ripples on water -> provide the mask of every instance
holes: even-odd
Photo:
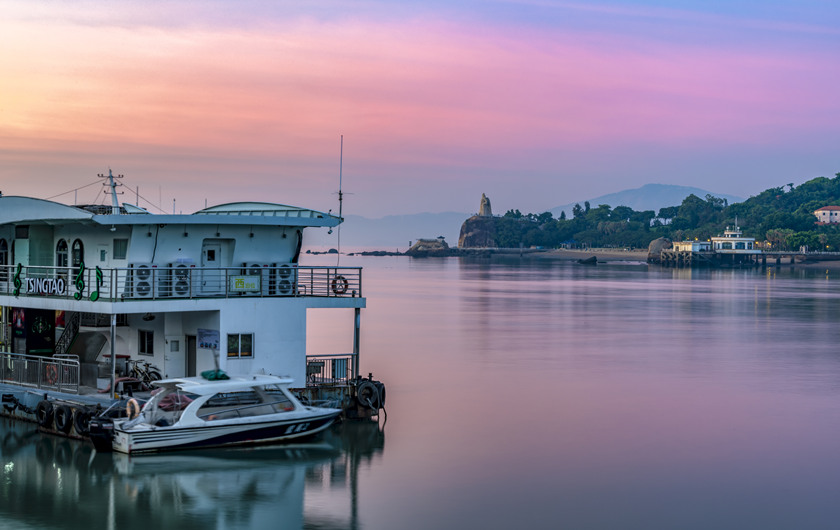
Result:
[[[343,442],[340,429],[329,435],[327,452],[291,460],[283,451],[136,457],[128,464],[95,457],[74,445],[66,458],[62,443],[4,424],[0,455],[5,466],[0,515],[20,528],[73,527],[69,521],[98,514],[122,528],[143,520],[144,527],[264,528],[326,528],[834,528],[840,515],[835,498],[840,482],[836,445],[840,435],[840,342],[838,278],[830,274],[771,269],[767,271],[650,269],[642,264],[584,266],[546,261],[377,258],[347,258],[341,265],[362,265],[368,306],[362,313],[362,369],[388,385],[387,445],[377,427]],[[312,310],[309,315],[310,353],[351,351],[352,311]],[[11,508],[34,502],[50,505],[50,510]],[[71,518],[54,515],[69,510]]]

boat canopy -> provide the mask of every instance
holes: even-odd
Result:
[[[154,382],[155,386],[172,388],[176,387],[183,392],[198,395],[209,395],[224,392],[244,391],[254,387],[270,385],[288,385],[293,382],[293,378],[264,375],[254,375],[247,377],[235,377],[225,380],[209,381],[199,377],[168,379]]]

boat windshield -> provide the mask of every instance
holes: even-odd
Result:
[[[206,421],[213,421],[256,416],[286,412],[294,410],[295,405],[284,391],[279,387],[272,387],[258,387],[243,391],[217,393],[207,400],[197,411],[197,416]]]
[[[180,419],[183,410],[194,400],[199,397],[195,394],[184,392],[176,388],[164,388],[159,394],[155,396],[155,401],[147,412],[149,423],[159,426],[165,426],[172,425]]]

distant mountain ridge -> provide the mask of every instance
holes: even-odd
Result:
[[[564,205],[555,207],[549,210],[555,218],[559,216],[561,211],[565,211],[567,217],[571,217],[572,209],[576,203],[584,207],[584,202],[588,201],[591,207],[595,208],[601,204],[606,204],[613,208],[620,206],[626,206],[631,208],[635,211],[653,210],[657,214],[660,208],[680,205],[686,197],[693,194],[700,198],[705,199],[706,195],[710,195],[727,200],[729,204],[743,202],[743,198],[731,195],[715,193],[698,188],[685,186],[658,184],[647,184],[639,188],[625,190],[582,201],[578,201]]]
[[[461,226],[466,219],[475,213],[457,212],[423,213],[387,216],[375,219],[352,215],[345,216],[345,221],[341,226],[341,249],[372,247],[382,250],[407,250],[411,243],[420,238],[435,238],[442,235],[451,246],[457,245]],[[653,210],[657,212],[661,207],[678,206],[691,193],[703,199],[708,194],[727,199],[730,204],[744,201],[739,197],[715,193],[692,187],[657,184],[648,184],[639,188],[626,190],[589,199],[592,209],[603,203],[612,207],[627,206],[637,211]],[[336,248],[338,244],[338,230],[334,229],[331,235],[326,230],[307,229],[305,233],[304,248]],[[556,219],[562,210],[570,218],[573,205],[578,203],[583,207],[586,200],[549,209]],[[505,213],[497,210],[497,216]],[[522,213],[543,213],[539,211]]]

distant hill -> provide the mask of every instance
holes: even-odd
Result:
[[[382,250],[407,250],[410,243],[420,238],[435,238],[443,235],[450,246],[457,246],[461,224],[474,213],[445,212],[441,213],[423,213],[387,216],[374,219],[347,214],[341,228],[341,245],[343,249],[370,247]],[[652,210],[657,212],[661,207],[678,206],[691,193],[703,199],[708,194],[727,199],[730,204],[743,201],[739,197],[718,194],[692,187],[657,184],[648,184],[640,188],[621,191],[587,200],[594,209],[600,204],[607,204],[612,207],[627,206],[637,211]],[[324,229],[310,229],[305,232],[304,249],[337,247],[337,229],[331,235]],[[565,209],[567,217],[571,217],[571,213],[574,203],[550,209],[555,218]],[[585,200],[578,202],[583,206]],[[495,212],[499,215],[505,212]]]
[[[447,212],[443,213],[423,213],[403,215],[395,215],[374,219],[351,215],[345,216],[345,221],[341,226],[341,246],[345,249],[364,247],[375,247],[382,250],[392,250],[397,248],[405,252],[409,247],[409,242],[415,242],[421,238],[435,238],[443,235],[450,246],[457,246],[461,225],[472,214],[468,213]],[[306,229],[304,239],[304,249],[315,247],[337,247],[337,229],[333,229],[333,234],[329,235],[326,229]]]
[[[559,216],[561,211],[565,211],[567,217],[571,217],[572,209],[576,203],[582,205],[587,200],[593,209],[601,204],[606,204],[613,208],[620,206],[626,206],[631,208],[635,211],[641,211],[652,210],[657,213],[661,207],[679,206],[687,196],[693,194],[704,200],[707,194],[726,199],[731,204],[744,201],[743,198],[724,194],[720,194],[697,188],[684,186],[657,184],[648,184],[639,188],[631,189],[605,195],[592,199],[588,199],[555,207],[549,210],[555,218]]]

